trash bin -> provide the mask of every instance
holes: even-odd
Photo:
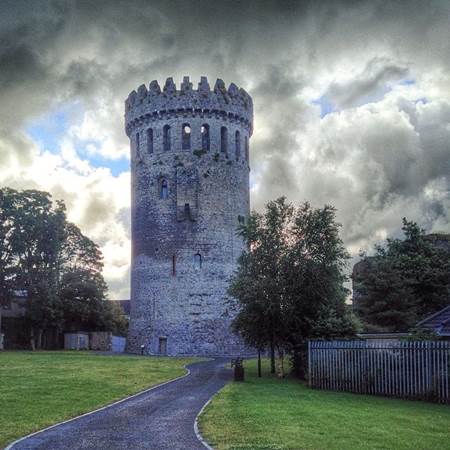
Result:
[[[234,368],[234,381],[241,382],[245,381],[244,380],[244,374],[243,359],[239,357],[231,360],[231,367]]]

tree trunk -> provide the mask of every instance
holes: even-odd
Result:
[[[284,378],[284,352],[281,350],[279,350],[278,353],[279,358],[278,363],[278,369],[277,374],[279,378]]]
[[[30,346],[32,351],[35,351],[36,349],[35,345],[35,341],[34,328],[31,328],[30,341]]]
[[[261,351],[262,350],[258,349],[258,376],[260,379],[262,375],[261,372]]]
[[[270,349],[271,367],[271,374],[275,374],[276,370],[275,369],[275,349],[273,341],[272,341],[270,345]]]
[[[43,331],[42,329],[38,329],[37,344],[37,348],[38,350],[42,350],[42,343]]]

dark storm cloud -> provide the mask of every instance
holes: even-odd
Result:
[[[190,75],[195,87],[201,75],[207,75],[212,87],[217,77],[244,87],[253,96],[255,108],[255,133],[251,141],[253,193],[252,204],[259,209],[268,199],[284,194],[297,201],[309,200],[318,206],[326,202],[337,206],[346,241],[353,248],[379,238],[381,231],[397,232],[403,214],[421,222],[429,230],[439,228],[449,230],[450,54],[449,3],[437,1],[386,2],[382,1],[224,1],[96,1],[2,1],[0,5],[0,166],[11,169],[7,176],[3,173],[3,183],[33,185],[34,179],[22,181],[13,167],[24,167],[35,159],[35,145],[24,133],[24,128],[31,120],[70,102],[80,102],[96,125],[110,140],[106,156],[113,158],[123,154],[128,144],[123,129],[123,101],[131,90],[154,79],[162,83],[171,75],[178,84],[184,75]],[[95,228],[104,220],[110,193],[96,193],[100,205],[86,199],[80,225],[87,230]],[[107,214],[111,223],[118,222],[128,229],[129,224],[122,208],[114,214]],[[316,103],[317,99],[326,100],[339,111],[333,114]],[[60,182],[54,189],[64,197],[64,187]]]

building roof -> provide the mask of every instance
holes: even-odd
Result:
[[[130,315],[130,307],[131,301],[128,299],[124,299],[126,300],[116,300],[117,303],[119,303],[123,310],[125,315]]]
[[[445,336],[450,336],[450,305],[446,307],[427,317],[421,321],[417,323],[417,327],[429,329],[435,331],[438,335]]]

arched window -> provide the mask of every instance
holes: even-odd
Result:
[[[164,151],[170,151],[171,147],[170,127],[169,125],[165,125],[163,129],[163,147]]]
[[[245,158],[247,162],[249,159],[249,143],[248,138],[249,137],[245,136]]]
[[[163,179],[161,182],[160,187],[160,198],[163,199],[167,199],[169,194],[168,188],[168,184],[167,180]]]
[[[207,151],[211,150],[210,149],[210,136],[209,125],[207,124],[203,124],[201,128],[202,144],[202,150]]]
[[[154,129],[150,128],[148,129],[147,130],[147,151],[149,154],[153,153],[153,130]]]
[[[227,139],[228,137],[227,128],[225,127],[221,127],[221,152],[223,153],[227,153],[228,145]]]
[[[182,150],[189,150],[191,147],[191,128],[189,124],[186,123],[182,125]]]
[[[236,160],[238,160],[240,159],[241,147],[240,136],[240,132],[238,131],[236,131],[235,136],[235,150]]]
[[[200,253],[198,253],[194,255],[194,262],[195,266],[197,269],[201,269],[202,267],[202,257]]]
[[[140,155],[140,137],[139,132],[137,132],[135,138],[135,144],[136,156],[139,157]]]

